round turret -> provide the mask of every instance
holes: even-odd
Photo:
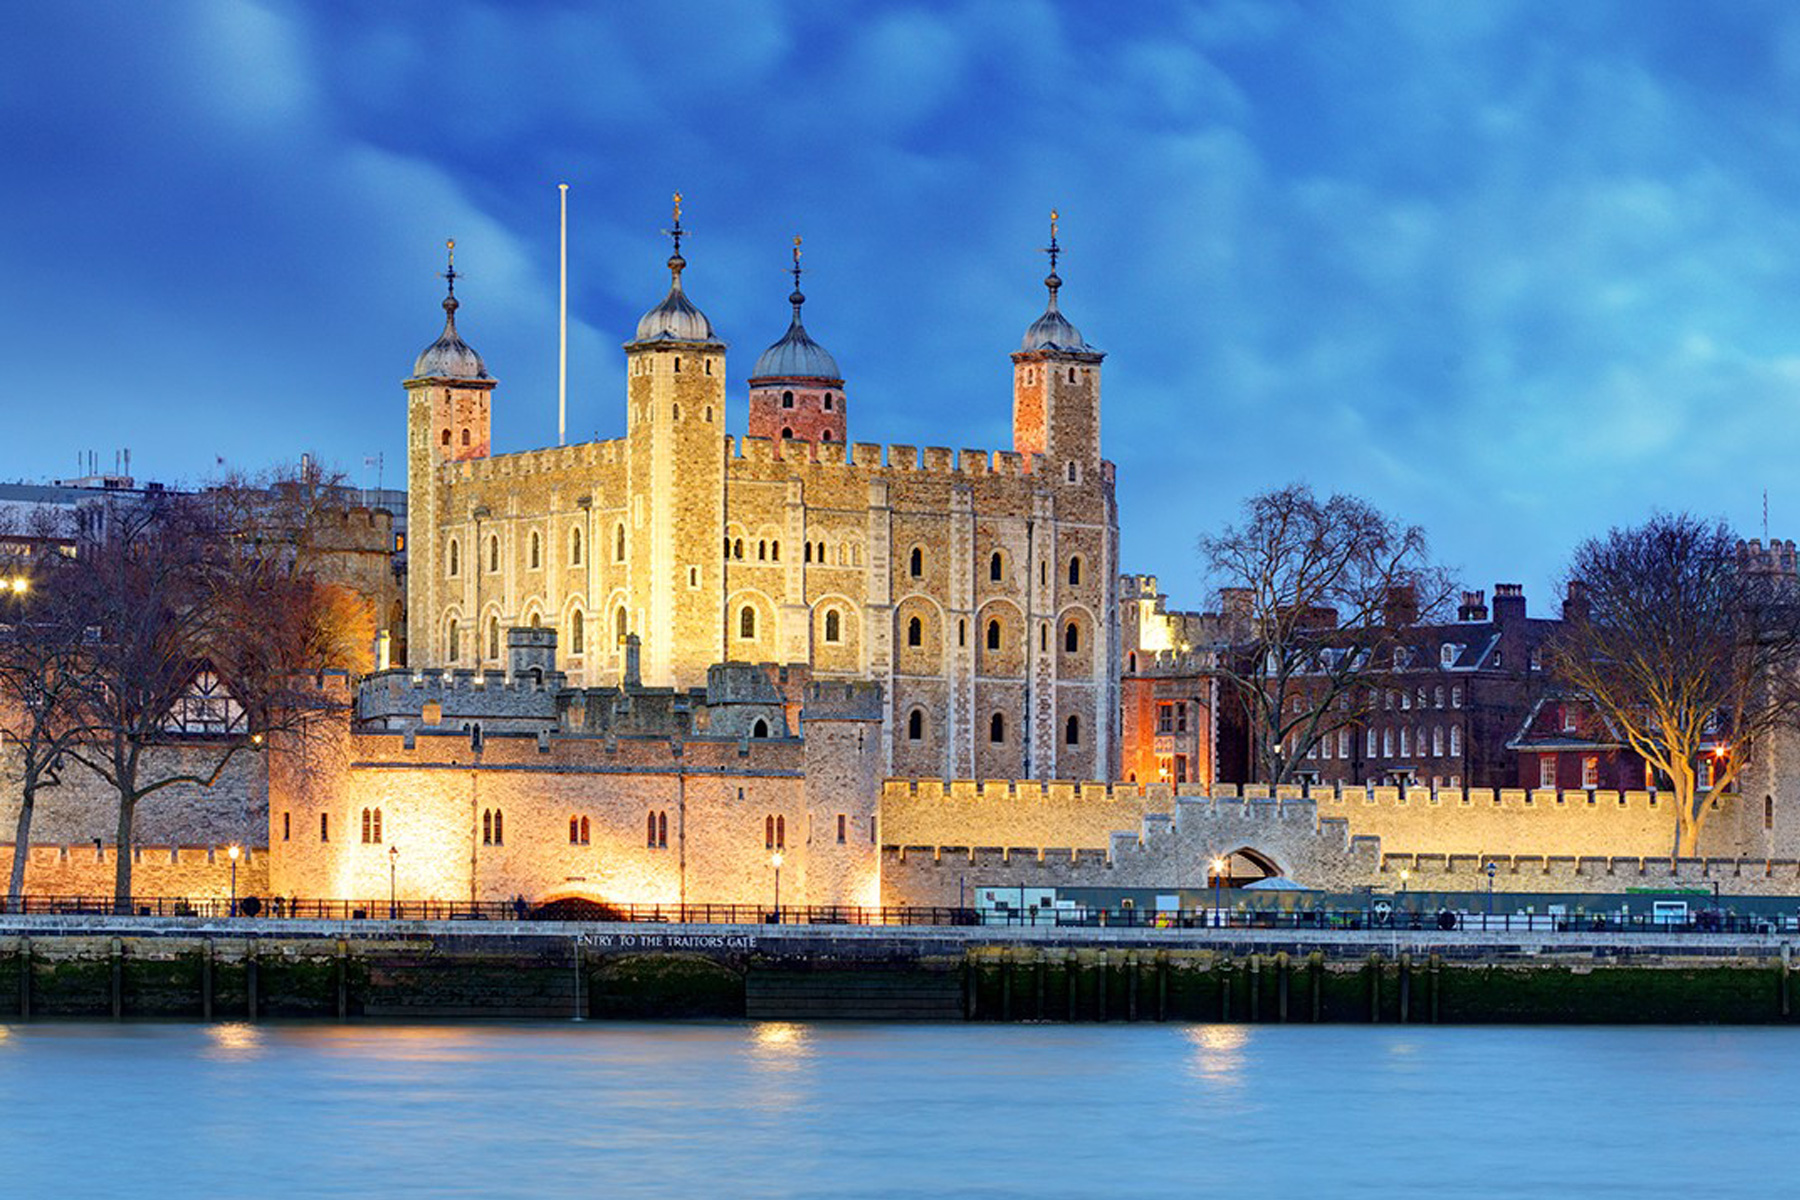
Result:
[[[780,443],[793,441],[842,446],[846,438],[847,418],[842,376],[834,357],[807,334],[801,314],[805,298],[800,289],[800,239],[796,236],[793,254],[794,289],[789,298],[793,311],[788,332],[759,356],[749,382],[748,436],[768,439]]]
[[[766,349],[757,359],[751,378],[752,383],[767,379],[811,379],[841,382],[842,378],[833,356],[809,336],[802,322],[800,310],[805,297],[797,290],[789,297],[795,311],[789,329],[781,339]]]
[[[455,325],[455,313],[459,306],[452,293],[443,302],[446,318],[446,325],[440,337],[420,353],[414,363],[412,378],[436,378],[460,380],[489,380],[485,365],[479,354],[460,337]]]

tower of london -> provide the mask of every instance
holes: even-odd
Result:
[[[419,355],[407,380],[409,487],[408,647],[411,665],[482,671],[504,665],[509,627],[553,628],[570,686],[610,685],[622,676],[627,638],[639,639],[644,685],[701,687],[715,663],[774,663],[815,680],[874,681],[882,685],[881,764],[889,774],[954,778],[1112,778],[1118,754],[1118,528],[1113,465],[1100,454],[1101,353],[1062,314],[1054,226],[1045,306],[1011,354],[1013,448],[999,451],[852,442],[850,399],[880,409],[880,390],[868,401],[806,328],[797,246],[787,331],[758,356],[743,402],[726,394],[726,344],[687,291],[677,208],[667,294],[644,314],[624,349],[624,437],[507,454],[492,453],[491,422],[509,418],[495,375],[459,332],[453,268],[442,335]],[[727,434],[727,418],[747,401],[747,437]]]

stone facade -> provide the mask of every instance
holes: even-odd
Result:
[[[1113,465],[1099,453],[1101,354],[1073,336],[1044,337],[1037,324],[1013,359],[1014,450],[999,452],[849,443],[841,378],[761,376],[752,381],[753,435],[727,437],[726,349],[682,291],[679,253],[669,299],[646,315],[625,355],[627,433],[623,438],[498,456],[488,453],[494,381],[450,326],[409,378],[409,662],[431,668],[500,668],[505,628],[538,625],[559,631],[568,681],[586,688],[619,679],[626,635],[641,639],[643,680],[658,687],[693,688],[718,661],[778,662],[806,668],[814,678],[873,681],[882,684],[881,764],[890,773],[952,777],[1107,778],[1116,770],[1118,739],[1117,517]]]

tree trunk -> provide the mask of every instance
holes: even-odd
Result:
[[[10,911],[17,911],[22,896],[25,870],[30,844],[30,830],[35,800],[36,782],[28,775],[22,787],[20,808],[17,820],[6,908]]]
[[[119,812],[115,843],[115,879],[114,912],[122,914],[131,914],[132,880],[132,843],[136,796],[133,790],[120,786],[119,791]]]

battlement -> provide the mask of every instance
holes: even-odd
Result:
[[[1157,677],[1161,676],[1172,677],[1193,675],[1214,669],[1217,665],[1217,652],[1208,647],[1204,649],[1174,650],[1134,650],[1135,670],[1127,672],[1139,676]]]
[[[806,686],[802,720],[847,720],[879,722],[884,719],[883,690],[878,681],[818,681]]]
[[[1716,882],[1722,894],[1791,894],[1800,889],[1800,860],[1730,857],[1693,858],[1558,854],[1428,854],[1384,853],[1379,862],[1377,886],[1416,892],[1482,892],[1490,886],[1489,866],[1494,868],[1490,885],[1498,892],[1532,892],[1615,893],[1634,888],[1708,889]]]
[[[497,455],[447,464],[446,469],[456,481],[485,481],[578,470],[585,467],[623,463],[625,459],[626,439],[611,439]]]
[[[905,444],[850,443],[821,443],[804,440],[778,441],[760,437],[727,438],[727,458],[739,462],[764,463],[799,461],[825,466],[910,475],[933,475],[963,477],[998,476],[1020,478],[1042,471],[1042,456],[972,448],[955,451],[946,447],[923,447]],[[1112,481],[1111,463],[1102,463],[1105,478]]]

